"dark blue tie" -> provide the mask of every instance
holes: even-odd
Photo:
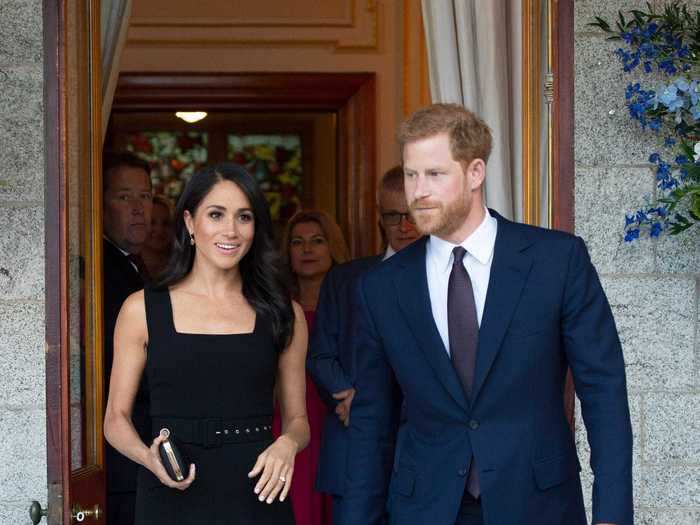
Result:
[[[471,397],[479,336],[479,329],[477,312],[471,280],[463,262],[466,251],[462,246],[456,246],[453,251],[454,260],[448,283],[448,333],[451,359],[467,398]],[[479,478],[474,459],[472,456],[467,483],[467,490],[474,498],[478,498],[480,494]]]

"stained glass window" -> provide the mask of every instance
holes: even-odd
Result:
[[[189,179],[196,170],[207,163],[208,155],[208,134],[203,132],[194,132],[147,131],[135,133],[129,133],[127,137],[127,150],[131,151],[148,162],[151,168],[151,176],[154,193],[165,195],[176,202]]]
[[[227,138],[227,158],[245,167],[257,180],[268,201],[273,222],[283,225],[297,211],[301,208],[303,174],[302,169],[302,150],[301,137],[297,135],[243,135],[229,134]]]

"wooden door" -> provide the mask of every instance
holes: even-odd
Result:
[[[99,44],[99,0],[57,0],[44,3],[45,32],[46,144],[45,242],[46,248],[46,319],[47,449],[49,493],[48,504],[48,522],[52,524],[85,523],[104,524],[105,494],[104,456],[102,432],[103,410],[102,362],[101,251],[101,102]]]

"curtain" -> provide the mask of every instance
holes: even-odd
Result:
[[[428,54],[431,93],[433,102],[459,103],[481,116],[492,129],[494,145],[488,164],[485,188],[486,204],[506,217],[520,221],[523,217],[522,202],[522,114],[521,91],[522,67],[521,0],[422,0],[422,5]]]
[[[119,74],[120,58],[125,44],[132,4],[132,0],[101,0],[101,33],[102,112],[102,136],[103,142],[105,137],[115,91]]]

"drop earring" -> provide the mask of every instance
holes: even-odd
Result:
[[[192,233],[189,234],[190,239],[190,243],[191,245],[195,245],[195,243],[194,234]]]

